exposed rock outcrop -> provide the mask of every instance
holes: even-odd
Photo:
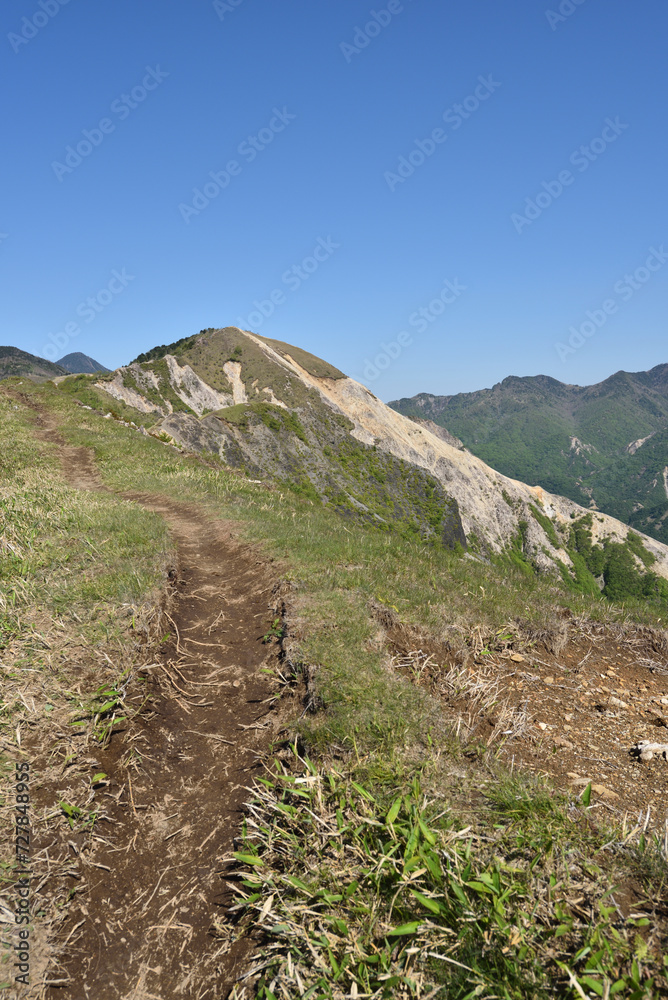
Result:
[[[185,448],[216,453],[229,465],[243,468],[254,475],[286,480],[352,517],[362,513],[375,523],[399,520],[425,535],[442,535],[450,545],[467,543],[483,556],[513,550],[544,572],[573,567],[568,542],[571,523],[587,516],[592,545],[603,541],[625,543],[630,529],[616,519],[498,473],[461,446],[461,441],[426,420],[409,419],[381,402],[369,389],[307,353],[232,327],[208,333],[177,359],[169,354],[159,360],[119,370],[112,381],[101,381],[98,386],[144,412],[156,412],[159,427]],[[652,571],[668,580],[668,547],[645,536],[641,542],[653,563]]]

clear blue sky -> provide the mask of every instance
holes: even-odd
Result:
[[[667,220],[666,211],[666,0],[507,0],[454,4],[423,0],[188,0],[23,0],[1,6],[3,197],[0,219],[1,341],[44,356],[82,351],[113,368],[142,351],[212,326],[235,324],[303,346],[362,379],[385,401],[420,391],[455,393],[491,385],[507,375],[548,374],[567,382],[589,384],[619,369],[641,370],[666,361]],[[79,331],[60,349],[48,346],[68,329]]]

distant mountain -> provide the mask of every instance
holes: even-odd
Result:
[[[111,371],[90,357],[80,352],[75,352],[67,355],[60,359],[57,364],[66,369],[69,373],[76,374],[93,374],[97,372],[108,373]]]
[[[330,364],[297,347],[230,327],[213,329],[153,349],[134,362],[110,374],[63,380],[60,388],[84,402],[180,448],[217,456],[227,465],[333,508],[344,517],[460,551],[466,548],[476,558],[509,560],[527,573],[540,572],[561,576],[571,588],[615,598],[636,594],[668,593],[668,547],[635,533],[618,520],[500,474],[461,446],[459,440],[428,421],[408,419],[388,407],[364,387]]]
[[[14,376],[27,378],[33,381],[44,381],[59,376],[67,375],[68,371],[64,367],[33,355],[11,346],[0,346],[0,380]]]
[[[507,378],[490,389],[451,396],[438,396],[424,393],[389,403],[392,408],[407,416],[430,420],[458,436],[469,450],[502,473],[567,497],[578,503],[597,508],[668,544],[668,364],[662,364],[647,372],[631,373],[620,371],[601,383],[586,387],[565,384],[546,376]]]

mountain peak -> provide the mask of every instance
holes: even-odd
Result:
[[[364,386],[302,348],[233,327],[209,330],[148,352],[144,358],[98,381],[95,389],[131,409],[160,439],[183,449],[218,455],[226,465],[245,470],[247,475],[275,481],[354,520],[361,520],[385,530],[413,533],[430,542],[471,548],[481,559],[506,555],[511,549],[530,571],[561,573],[578,565],[570,525],[591,517],[589,496],[583,506],[548,490],[550,485],[531,469],[524,481],[498,473],[459,442],[469,443],[463,433],[454,437],[429,421],[429,407],[440,399],[424,395],[414,421],[389,408]],[[524,415],[545,396],[559,413],[569,388],[551,378],[528,380],[512,376],[504,385],[474,395],[478,406],[485,395],[494,395],[496,411],[490,422],[502,426],[506,398],[511,412]],[[585,521],[592,544],[626,544],[629,527],[598,511],[595,522]],[[565,452],[584,462],[598,459],[597,444],[583,432],[565,438]],[[645,538],[656,572],[668,578],[668,549]],[[449,399],[455,414],[463,397]],[[593,575],[586,584],[599,591]],[[578,447],[571,450],[571,438],[578,438]]]
[[[64,368],[69,372],[73,374],[93,374],[97,372],[108,373],[110,370],[90,357],[80,352],[75,352],[69,354],[58,360],[57,364]]]

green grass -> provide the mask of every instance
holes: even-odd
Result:
[[[668,963],[646,940],[648,919],[621,919],[609,898],[608,874],[596,861],[605,847],[602,836],[589,832],[582,813],[567,820],[563,804],[545,789],[508,781],[489,784],[491,808],[486,827],[471,830],[448,805],[428,795],[434,777],[399,764],[369,781],[368,766],[319,767],[305,759],[296,775],[280,765],[257,784],[241,848],[236,853],[239,907],[254,928],[262,927],[266,947],[257,996],[262,1000],[298,995],[328,1000],[350,996],[412,998],[426,995],[458,1000],[476,997],[530,1000],[572,996],[575,982],[585,996],[618,996],[635,1000],[659,996]],[[573,910],[581,902],[584,886],[592,919]]]
[[[127,488],[170,495],[180,500],[201,503],[215,516],[234,519],[247,539],[259,543],[293,585],[295,614],[305,625],[298,637],[300,663],[319,666],[317,686],[326,710],[305,726],[315,742],[356,738],[365,745],[384,744],[397,727],[413,737],[421,731],[422,705],[407,705],[398,714],[394,679],[385,666],[386,652],[374,642],[379,627],[369,609],[372,601],[398,608],[400,623],[454,648],[468,645],[475,630],[492,638],[503,624],[514,621],[517,634],[526,638],[560,627],[558,606],[568,606],[575,615],[589,615],[597,620],[624,622],[632,613],[642,622],[660,627],[660,614],[640,598],[619,609],[600,596],[571,592],[550,578],[527,573],[524,567],[461,558],[458,554],[391,531],[383,533],[344,521],[336,513],[288,491],[268,490],[212,463],[181,455],[157,441],[76,407],[57,388],[33,389],[63,420],[63,430],[70,442],[94,448],[100,474],[111,489],[121,492]]]
[[[96,388],[95,383],[101,381],[109,381],[108,376],[95,376],[82,374],[69,377],[59,384],[59,390],[69,395],[83,404],[103,413],[112,413],[113,418],[149,427],[156,423],[158,417],[157,413],[142,413],[126,404],[121,400],[115,399],[103,390]]]
[[[124,381],[129,378],[133,382],[137,392],[163,408],[166,401],[171,405],[173,412],[191,413],[195,412],[178,396],[171,383],[169,369],[167,363],[162,357],[142,364],[141,368],[147,372],[152,372],[157,378],[159,385],[158,389],[145,385],[139,386],[129,373],[124,373]]]
[[[634,532],[629,532],[626,541],[628,547],[643,563],[648,570],[656,561],[656,557],[646,549],[640,536]]]
[[[298,347],[286,343],[282,341],[256,335],[264,342],[284,357],[288,355],[313,377],[337,379],[346,378],[345,374],[327,362]]]
[[[245,430],[253,420],[258,420],[271,430],[279,432],[284,430],[293,434],[304,443],[308,443],[304,429],[296,414],[276,405],[265,402],[248,402],[250,403],[239,404],[216,411],[215,415],[225,422]]]
[[[287,610],[277,623],[289,667],[306,681],[316,712],[297,722],[292,731],[316,763],[295,758],[270,773],[257,789],[237,861],[246,919],[265,930],[266,963],[259,988],[263,1000],[301,995],[335,1000],[357,993],[375,997],[421,997],[521,1000],[579,996],[570,976],[587,996],[647,1000],[665,995],[658,952],[667,946],[643,926],[620,920],[607,895],[615,879],[633,875],[656,894],[665,890],[665,850],[659,843],[633,846],[619,831],[597,831],[586,820],[586,806],[556,798],[549,789],[487,770],[489,755],[467,764],[453,734],[443,722],[440,705],[389,667],[386,629],[401,630],[415,649],[428,640],[446,650],[492,648],[511,637],[515,649],[562,627],[558,607],[623,627],[631,610],[638,621],[660,627],[655,611],[639,600],[619,610],[597,594],[581,594],[509,564],[470,559],[391,531],[383,533],[344,521],[332,511],[293,494],[255,484],[213,462],[187,456],[90,411],[82,411],[59,388],[26,389],[57,415],[68,442],[93,448],[101,477],[112,490],[155,492],[199,505],[213,516],[236,522],[241,536],[258,548],[284,580]],[[86,511],[75,507],[79,500],[64,491],[51,507],[38,495],[58,534],[53,554],[66,550],[77,520],[87,526],[72,541],[72,579],[59,580],[60,564],[48,570],[61,588],[73,587],[81,608],[87,608],[88,535],[112,563],[116,547],[104,548],[104,530],[89,536],[87,518],[144,517],[126,531],[145,562],[147,584],[161,538],[157,520],[116,498],[86,496]],[[23,483],[36,453],[24,416],[3,404],[16,445],[8,454],[15,483]],[[104,727],[103,709],[118,689],[117,677],[90,687],[78,710]],[[90,586],[103,588],[100,609],[123,597],[132,580],[105,581],[102,570]],[[17,533],[40,553],[47,544],[40,522]],[[53,454],[41,447],[39,461],[50,464],[49,489],[54,491]],[[576,901],[586,888],[587,920]],[[97,621],[89,621],[87,636],[96,636]],[[36,561],[31,586],[41,582]],[[515,548],[521,562],[522,537]]]
[[[91,644],[117,633],[115,610],[119,605],[135,605],[157,584],[166,559],[168,542],[163,520],[133,504],[104,493],[80,491],[67,486],[61,479],[53,446],[37,446],[28,420],[0,395],[0,537],[0,609],[4,630],[18,637],[42,624],[48,629],[55,622],[75,622]]]
[[[545,532],[552,546],[556,549],[560,549],[563,544],[558,536],[552,520],[541,512],[535,505],[530,505],[530,509],[533,517],[538,522]]]
[[[34,435],[34,414],[6,393],[34,390],[14,383],[0,386],[0,737],[12,762],[30,759],[34,792],[46,806],[34,812],[35,825],[50,844],[58,842],[60,824],[76,824],[90,833],[97,805],[88,805],[92,798],[90,753],[106,742],[126,713],[121,703],[120,686],[146,657],[152,641],[152,619],[157,617],[156,605],[161,599],[167,561],[174,557],[163,519],[112,494],[72,489],[62,479],[56,446],[39,442]],[[43,856],[35,856],[32,910],[35,924],[44,941],[67,910],[69,886],[52,879]],[[11,884],[15,865],[11,813],[5,809],[0,820],[0,869]],[[59,399],[72,416],[88,412],[76,407],[68,394],[59,390]],[[0,798],[6,799],[11,777],[2,759]],[[50,796],[51,819],[45,820]],[[95,417],[102,424],[118,424]],[[63,805],[54,811],[60,797]]]
[[[80,709],[100,683],[111,684],[133,657],[145,613],[151,614],[160,595],[166,564],[173,553],[163,519],[109,493],[72,489],[62,479],[55,447],[35,440],[31,416],[0,391],[0,654],[4,671],[0,715],[0,733],[12,744],[17,724],[40,717],[47,732],[67,719],[73,708]],[[21,699],[19,690],[31,693],[32,709]]]
[[[221,392],[230,394],[230,382],[221,369],[227,361],[242,362],[241,375],[249,400],[256,399],[265,387],[273,387],[276,396],[292,408],[298,408],[309,403],[314,406],[322,406],[318,393],[306,387],[299,379],[294,377],[280,364],[274,360],[237,328],[229,327],[205,332],[204,336],[196,338],[184,351],[180,361],[189,365],[211,386]]]

